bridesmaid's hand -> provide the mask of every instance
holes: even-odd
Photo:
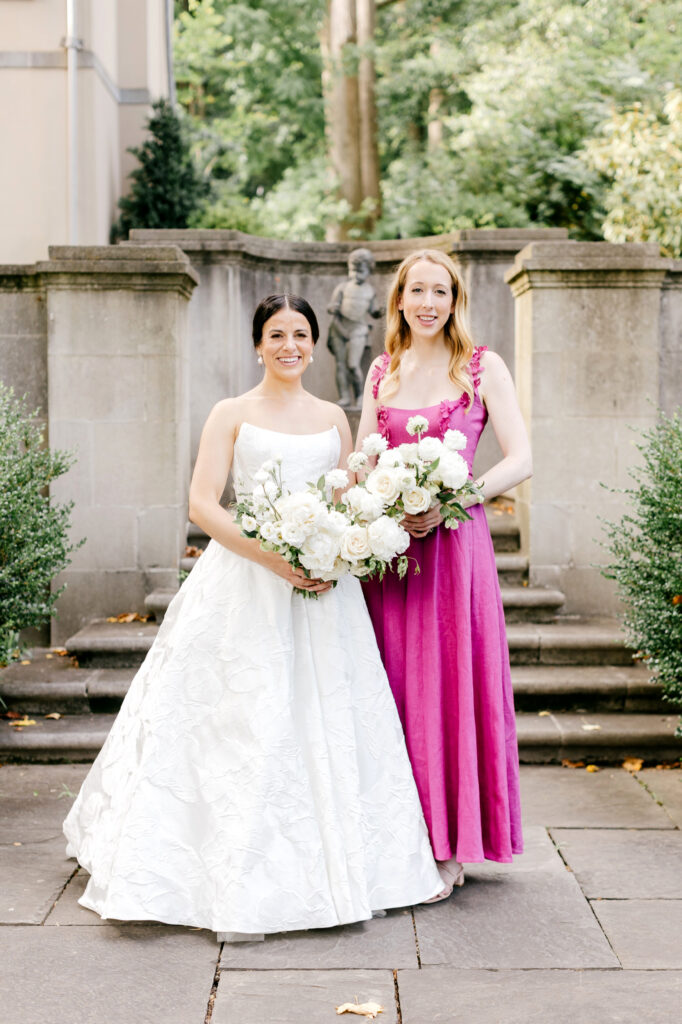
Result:
[[[423,538],[433,529],[440,525],[443,521],[440,510],[440,505],[437,505],[425,512],[414,515],[406,514],[401,521],[401,525],[413,538]]]

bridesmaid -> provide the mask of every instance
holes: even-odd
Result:
[[[445,888],[433,899],[444,899],[464,880],[462,863],[489,859],[506,863],[522,850],[516,732],[505,622],[493,548],[484,508],[476,503],[468,509],[473,518],[454,530],[444,528],[438,507],[402,520],[413,538],[408,554],[418,559],[421,575],[408,574],[402,581],[394,573],[365,586],[365,596],[400,717],[435,856]],[[477,480],[486,499],[505,492],[531,475],[530,447],[509,371],[499,356],[472,342],[466,327],[467,298],[460,272],[447,253],[424,249],[406,256],[398,269],[388,296],[385,352],[373,362],[366,384],[357,444],[368,434],[378,430],[392,447],[415,440],[405,431],[408,418],[418,413],[430,421],[426,435],[442,437],[450,427],[461,431],[467,439],[462,453],[471,468],[482,429],[489,417],[504,457]]]

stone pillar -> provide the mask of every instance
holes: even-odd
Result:
[[[663,285],[661,308],[661,339],[659,365],[659,404],[668,415],[679,409],[682,402],[682,260],[673,260],[671,264]]]
[[[530,583],[560,587],[566,595],[565,613],[608,616],[619,610],[614,588],[595,567],[609,559],[600,542],[604,536],[600,518],[618,521],[624,509],[623,497],[603,488],[626,488],[632,481],[627,471],[639,460],[635,444],[643,430],[656,421],[659,396],[659,358],[661,319],[661,289],[671,261],[660,258],[656,244],[562,243],[537,242],[524,247],[506,277],[516,301],[516,351],[517,389],[533,446],[534,476],[520,487],[517,504],[524,546],[530,557]]]
[[[86,537],[86,544],[76,552],[71,565],[55,583],[67,583],[52,630],[53,643],[61,642],[91,619],[125,611],[143,611],[145,595],[157,588],[175,588],[186,529],[189,451],[187,306],[197,278],[186,256],[173,245],[161,247],[51,247],[49,261],[38,265],[45,285],[48,331],[49,438],[51,446],[76,450],[78,461],[68,474],[55,481],[53,492],[58,501],[74,500],[72,538]]]

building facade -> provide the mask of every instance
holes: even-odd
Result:
[[[117,218],[117,200],[126,190],[126,179],[135,162],[126,149],[141,142],[152,101],[169,94],[173,75],[169,63],[172,4],[164,0],[0,0],[0,143],[3,155],[0,165],[0,264],[30,263],[47,257],[48,244],[108,244],[111,223]]]

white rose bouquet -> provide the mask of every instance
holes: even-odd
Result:
[[[236,506],[236,517],[243,535],[257,539],[265,550],[277,552],[296,568],[302,568],[309,577],[336,582],[344,574],[349,573],[365,579],[377,574],[382,577],[393,559],[407,548],[410,538],[395,520],[383,515],[383,504],[363,488],[352,488],[347,492],[359,498],[357,505],[333,501],[333,491],[348,485],[349,479],[345,470],[335,469],[320,477],[316,484],[309,484],[306,491],[288,492],[283,485],[280,459],[266,461],[255,476],[256,486],[251,494],[241,495]],[[407,558],[399,561],[398,570],[402,576],[407,568]],[[315,592],[301,590],[302,595],[318,598]]]
[[[362,482],[351,489],[345,497],[355,512],[377,520],[380,515],[393,519],[400,519],[406,514],[415,515],[426,511],[438,504],[446,527],[453,528],[471,517],[464,506],[483,501],[482,491],[469,477],[468,465],[460,453],[466,446],[466,437],[459,430],[448,430],[442,439],[422,435],[430,425],[425,416],[417,415],[408,419],[406,429],[417,441],[389,449],[386,440],[378,434],[370,434],[364,439],[361,452],[353,453],[349,459],[349,468],[356,472],[367,465],[370,456],[378,456],[377,463]]]

